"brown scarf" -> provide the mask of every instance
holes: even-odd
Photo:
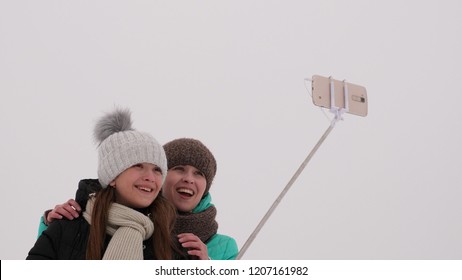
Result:
[[[217,233],[218,225],[215,219],[217,211],[214,205],[212,205],[205,210],[199,213],[179,212],[177,216],[177,221],[176,221],[174,230],[177,234],[184,233],[192,233],[198,236],[203,243],[206,243],[211,237]]]

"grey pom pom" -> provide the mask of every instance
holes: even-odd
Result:
[[[99,120],[96,124],[94,131],[94,135],[95,141],[99,144],[112,134],[123,131],[132,130],[131,112],[127,109],[121,109],[117,108],[114,112],[107,114],[101,118]]]

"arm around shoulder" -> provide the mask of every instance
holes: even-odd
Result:
[[[46,222],[46,217],[51,210],[46,210],[48,211],[45,211],[44,215],[41,216],[39,225],[37,238],[38,238],[42,235],[43,231],[45,231],[48,227],[47,223]]]

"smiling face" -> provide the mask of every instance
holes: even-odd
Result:
[[[173,203],[178,210],[184,212],[190,212],[196,207],[202,198],[206,188],[206,180],[204,174],[199,170],[193,166],[189,165],[178,165],[169,169],[163,187],[163,194],[169,201]]]
[[[125,170],[110,183],[110,187],[114,187],[115,189],[116,202],[131,208],[144,208],[149,206],[156,198],[161,188],[162,182],[162,170],[156,165],[149,163],[139,163]]]

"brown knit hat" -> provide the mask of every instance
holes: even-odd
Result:
[[[207,147],[198,140],[187,138],[181,138],[170,141],[163,146],[166,154],[168,169],[172,168],[179,165],[190,165],[200,170],[205,175],[206,181],[206,188],[204,193],[204,197],[208,193],[213,180],[216,173],[217,167],[216,161],[213,155]]]

